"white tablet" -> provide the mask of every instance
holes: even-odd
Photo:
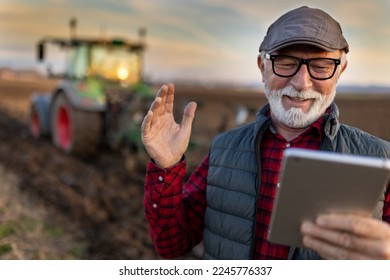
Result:
[[[359,213],[371,215],[390,178],[390,160],[377,158],[339,154],[331,152],[317,151],[294,148],[290,148],[285,150],[280,173],[268,234],[268,240],[273,243],[302,247],[302,236],[300,232],[300,226],[303,220],[314,220],[317,215],[321,213],[340,212]]]

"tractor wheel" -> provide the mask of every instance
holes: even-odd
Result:
[[[50,118],[49,111],[51,96],[35,95],[31,101],[30,109],[29,124],[29,128],[31,135],[35,138],[39,138],[50,135],[49,120]]]
[[[54,145],[65,152],[85,156],[90,156],[95,154],[101,142],[102,134],[102,119],[99,113],[87,111],[83,111],[72,107],[64,94],[59,94],[54,101],[52,109],[52,140]]]
[[[41,122],[40,122],[38,110],[35,104],[33,104],[32,106],[31,104],[30,119],[30,131],[31,135],[35,138],[39,138],[42,137],[42,131]]]

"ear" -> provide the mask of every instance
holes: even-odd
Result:
[[[344,70],[347,68],[348,62],[346,59],[345,63],[342,68],[341,73],[345,71]]]
[[[265,66],[263,62],[261,54],[259,54],[257,60],[258,68],[259,68],[262,75],[262,81],[265,82],[264,80],[264,76]]]

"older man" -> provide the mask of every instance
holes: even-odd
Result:
[[[203,239],[204,259],[390,259],[390,187],[385,189],[377,207],[376,219],[353,215],[337,214],[319,215],[315,222],[304,222],[301,228],[305,248],[295,248],[268,242],[267,235],[283,151],[289,147],[331,151],[348,154],[355,154],[390,158],[390,144],[358,129],[340,124],[338,117],[338,108],[333,102],[336,92],[337,81],[347,66],[346,56],[349,47],[338,22],[322,10],[303,7],[288,12],[275,21],[269,28],[260,47],[258,62],[265,86],[265,95],[270,103],[260,110],[254,122],[220,135],[214,140],[208,154],[186,183],[184,181],[186,170],[184,154],[189,142],[192,122],[195,115],[196,103],[190,102],[185,108],[182,123],[177,125],[173,117],[174,85],[170,84],[161,87],[142,125],[143,142],[152,160],[148,163],[145,187],[145,211],[150,227],[150,233],[156,249],[161,256],[167,258],[178,257],[188,252]]]

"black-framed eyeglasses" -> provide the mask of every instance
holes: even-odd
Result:
[[[310,77],[317,80],[325,80],[329,79],[333,77],[336,71],[338,65],[340,65],[341,61],[340,59],[328,58],[318,58],[306,59],[298,58],[293,56],[285,55],[274,55],[266,54],[265,58],[272,61],[272,65],[273,73],[278,76],[283,77],[291,77],[295,75],[300,69],[303,63],[305,64],[308,70]]]

